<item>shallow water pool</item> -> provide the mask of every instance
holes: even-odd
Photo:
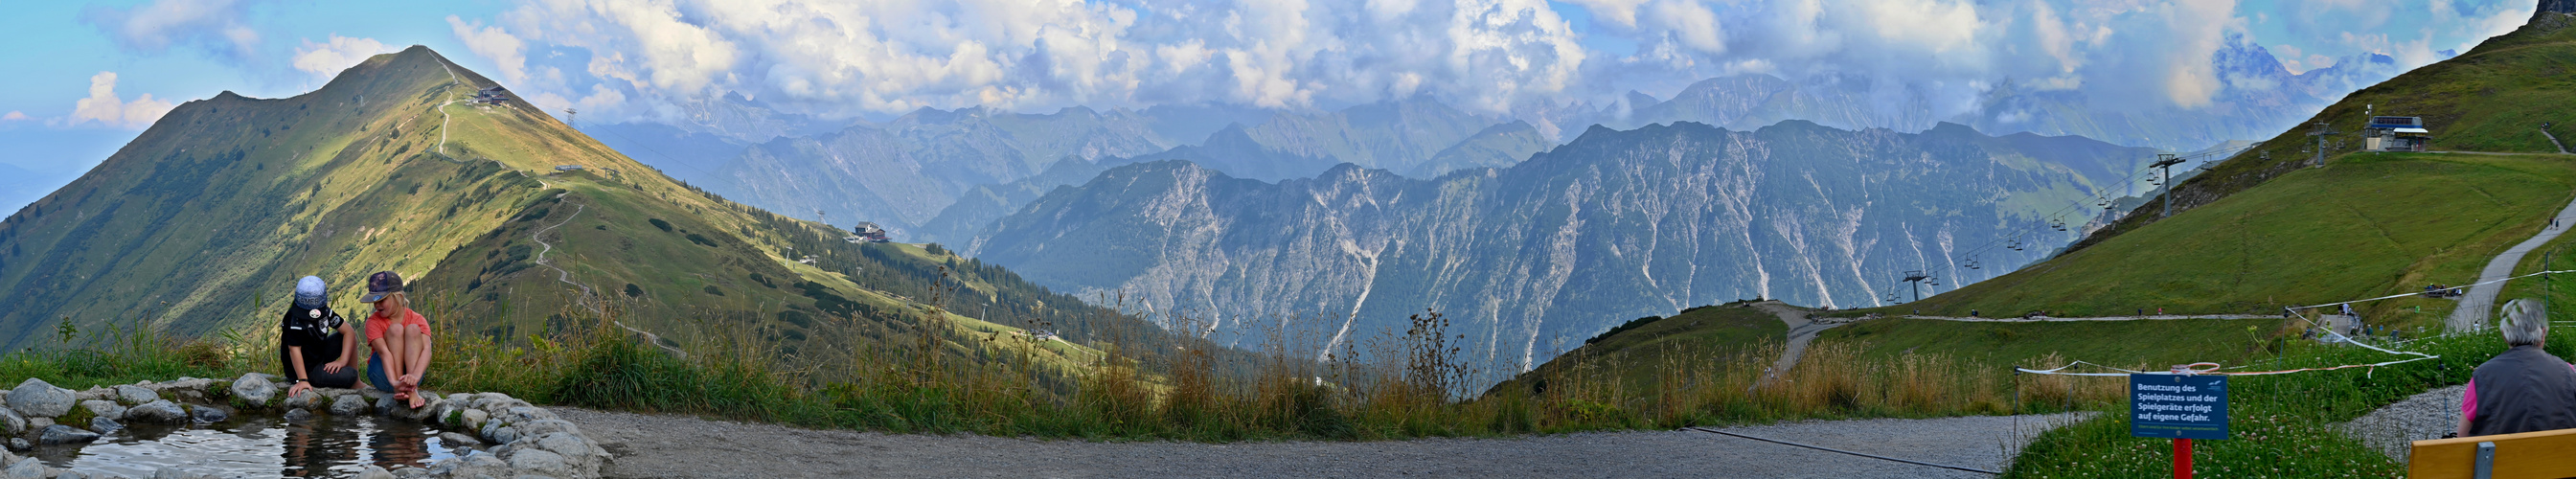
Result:
[[[220,423],[191,426],[137,424],[105,434],[96,442],[84,445],[39,446],[29,454],[51,466],[88,473],[111,473],[134,477],[150,477],[162,467],[229,477],[352,477],[370,464],[391,469],[398,466],[424,467],[429,463],[457,456],[462,450],[437,438],[440,431],[427,425],[390,418],[367,417],[345,418],[323,416],[300,424],[269,417],[242,418]]]

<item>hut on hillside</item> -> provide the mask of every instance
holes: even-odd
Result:
[[[2424,152],[2432,138],[2421,117],[2393,116],[2373,116],[2369,124],[2363,131],[2364,141],[2363,150],[2377,152]]]

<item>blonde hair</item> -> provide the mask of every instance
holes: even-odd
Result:
[[[411,309],[406,292],[391,292],[385,294],[384,299],[393,300],[395,307],[395,311],[407,311]],[[380,305],[379,310],[385,310]]]

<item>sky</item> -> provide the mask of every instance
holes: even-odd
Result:
[[[64,181],[94,165],[175,105],[228,90],[252,97],[285,97],[311,90],[365,57],[420,43],[501,82],[550,112],[577,106],[586,120],[675,121],[681,104],[738,93],[790,112],[829,118],[883,118],[922,108],[986,107],[1045,113],[1066,107],[1137,108],[1162,104],[1225,104],[1311,110],[1426,95],[1472,110],[1511,115],[1574,103],[1601,104],[1632,90],[1664,98],[1697,80],[1730,74],[1851,75],[1890,80],[1964,104],[2000,81],[2188,109],[2207,106],[2219,85],[2208,58],[2231,35],[2258,42],[2295,71],[2325,67],[2346,56],[2376,52],[2416,67],[2518,26],[2529,17],[2534,0],[1110,0],[890,0],[851,2],[760,0],[446,0],[437,2],[273,0],[146,0],[86,2],[19,2],[0,22],[0,34],[21,47],[0,52],[13,74],[0,77],[0,146],[0,208],[24,205],[28,182]]]

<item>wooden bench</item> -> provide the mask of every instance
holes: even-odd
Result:
[[[2413,441],[2407,477],[2417,479],[2460,478],[2491,479],[2551,479],[2576,477],[2576,428],[2513,434]]]

